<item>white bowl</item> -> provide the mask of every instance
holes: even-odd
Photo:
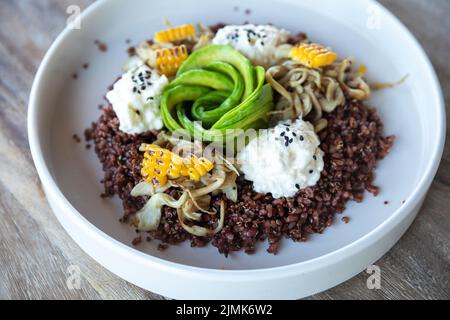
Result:
[[[416,216],[437,169],[444,145],[445,113],[441,90],[432,66],[417,41],[393,15],[372,0],[348,0],[344,3],[333,0],[296,1],[292,0],[213,1],[203,0],[177,1],[173,0],[157,1],[136,0],[132,1],[96,1],[83,13],[80,30],[64,30],[46,54],[34,81],[29,105],[28,124],[30,145],[34,161],[50,204],[62,225],[77,243],[98,262],[119,276],[143,288],[174,298],[269,298],[300,298],[332,287],[359,273],[386,253],[402,235]],[[375,93],[370,103],[377,107],[385,124],[385,133],[398,136],[392,151],[377,167],[375,183],[382,188],[379,197],[367,196],[362,204],[350,203],[345,214],[352,219],[348,225],[338,219],[322,235],[314,235],[305,244],[284,240],[277,256],[269,255],[262,243],[255,255],[233,254],[228,258],[218,254],[215,247],[191,248],[187,243],[159,252],[155,241],[134,247],[129,244],[135,236],[134,230],[117,221],[122,214],[119,200],[100,200],[102,171],[94,152],[85,150],[84,144],[77,144],[71,139],[74,133],[81,134],[100,114],[97,108],[107,88],[121,72],[120,67],[127,57],[125,40],[129,38],[135,43],[151,37],[154,31],[161,29],[164,16],[174,24],[198,22],[213,24],[217,22],[240,23],[247,20],[257,23],[269,22],[292,31],[305,31],[315,41],[329,45],[342,56],[354,56],[368,67],[370,81],[395,81],[409,73],[407,81],[396,88]],[[96,38],[108,44],[108,51],[102,54],[93,43]],[[91,66],[86,70],[80,67],[86,62]],[[78,80],[71,79],[74,72],[78,72]],[[252,10],[249,16],[243,12],[248,8]]]

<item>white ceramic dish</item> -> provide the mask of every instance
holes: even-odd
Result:
[[[34,81],[29,105],[28,124],[31,151],[49,202],[60,222],[72,237],[88,254],[117,275],[141,287],[174,298],[271,298],[300,298],[334,286],[350,278],[378,259],[394,245],[416,216],[437,169],[444,145],[445,111],[440,87],[432,67],[420,46],[403,25],[385,9],[372,0],[348,0],[344,3],[333,0],[289,0],[215,1],[201,0],[179,1],[172,0],[158,1],[105,1],[98,1],[83,13],[80,30],[64,30],[46,54]],[[133,229],[116,221],[122,214],[119,200],[100,200],[102,171],[94,153],[73,142],[72,133],[81,134],[86,127],[100,115],[97,108],[107,87],[120,73],[120,67],[126,59],[126,38],[136,43],[147,38],[163,27],[162,20],[166,16],[174,24],[201,22],[209,25],[218,22],[241,23],[246,20],[258,23],[271,22],[294,32],[303,30],[314,40],[331,46],[342,56],[352,55],[369,68],[369,81],[395,81],[406,74],[410,75],[407,81],[397,88],[376,93],[370,103],[377,107],[384,121],[386,134],[396,134],[397,140],[390,155],[378,165],[375,182],[383,190],[378,197],[367,196],[362,204],[350,203],[345,214],[352,222],[344,225],[339,219],[321,235],[313,235],[307,243],[295,243],[285,240],[277,257],[267,254],[263,243],[255,255],[233,254],[228,258],[219,255],[214,247],[190,248],[188,244],[172,247],[163,252],[158,251],[154,241],[135,248],[129,244],[135,235]],[[96,38],[108,44],[108,51],[102,54],[93,43]],[[73,81],[71,74],[78,72],[78,79]],[[87,62],[91,66],[86,70],[80,67]],[[243,14],[246,8],[251,8],[251,15]]]

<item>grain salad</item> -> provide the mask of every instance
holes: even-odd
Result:
[[[366,191],[376,196],[380,191],[373,183],[376,163],[387,155],[393,144],[394,137],[384,135],[382,122],[375,109],[365,105],[372,92],[365,76],[366,67],[357,65],[353,58],[342,57],[324,45],[310,42],[304,33],[293,34],[286,30],[269,25],[220,25],[210,26],[186,24],[169,27],[156,33],[152,39],[141,43],[129,50],[130,58],[124,65],[123,74],[112,84],[100,117],[85,132],[86,139],[92,143],[104,170],[102,197],[118,196],[123,202],[123,222],[136,229],[140,235],[129,241],[136,245],[154,239],[159,241],[159,250],[189,240],[193,248],[212,244],[224,255],[241,250],[249,254],[255,252],[257,242],[267,241],[267,251],[276,255],[281,240],[306,241],[311,233],[321,233],[336,220],[336,215],[344,212],[348,201],[362,202]],[[349,218],[338,219],[350,223]]]

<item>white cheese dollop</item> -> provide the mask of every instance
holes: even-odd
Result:
[[[267,193],[272,193],[274,198],[287,197],[294,196],[297,191],[306,187],[315,185],[319,179],[324,166],[323,157],[323,151],[319,148],[320,142],[312,124],[308,122],[299,119],[294,122],[287,122],[279,124],[274,128],[263,131],[260,135],[249,142],[249,144],[240,151],[237,158],[240,165],[240,169],[244,174],[246,179],[253,182],[253,187],[256,192]]]
[[[131,134],[141,133],[150,130],[158,130],[162,128],[163,124],[160,112],[160,107],[161,95],[164,88],[168,83],[168,78],[164,75],[160,75],[154,70],[143,64],[136,64],[135,66],[122,75],[122,77],[113,85],[113,89],[106,94],[106,98],[111,104],[119,120],[120,124],[119,129],[124,132]]]
[[[218,30],[212,41],[215,44],[227,44],[232,46],[252,61],[254,64],[268,67],[272,65],[276,62],[275,51],[278,46],[287,42],[289,35],[288,31],[268,25],[259,25],[248,24],[244,25],[232,25],[226,26]]]

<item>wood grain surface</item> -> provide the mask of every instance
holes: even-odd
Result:
[[[47,203],[32,161],[27,140],[26,121],[28,98],[34,75],[43,56],[53,40],[64,27],[67,19],[66,8],[73,3],[85,9],[92,0],[0,0],[0,299],[162,299],[162,297],[139,288],[117,277],[98,264],[76,245],[56,220]],[[368,275],[364,272],[337,287],[313,296],[308,299],[450,299],[449,271],[450,265],[450,147],[447,143],[441,165],[421,212],[411,227],[399,242],[377,264],[381,269],[381,290],[369,290],[366,285]],[[417,37],[431,58],[440,79],[445,96],[446,105],[450,106],[450,18],[450,0],[380,0],[383,4],[401,19]],[[67,282],[72,264],[78,266],[82,275],[79,289],[71,289]],[[447,108],[447,122],[450,113]]]

